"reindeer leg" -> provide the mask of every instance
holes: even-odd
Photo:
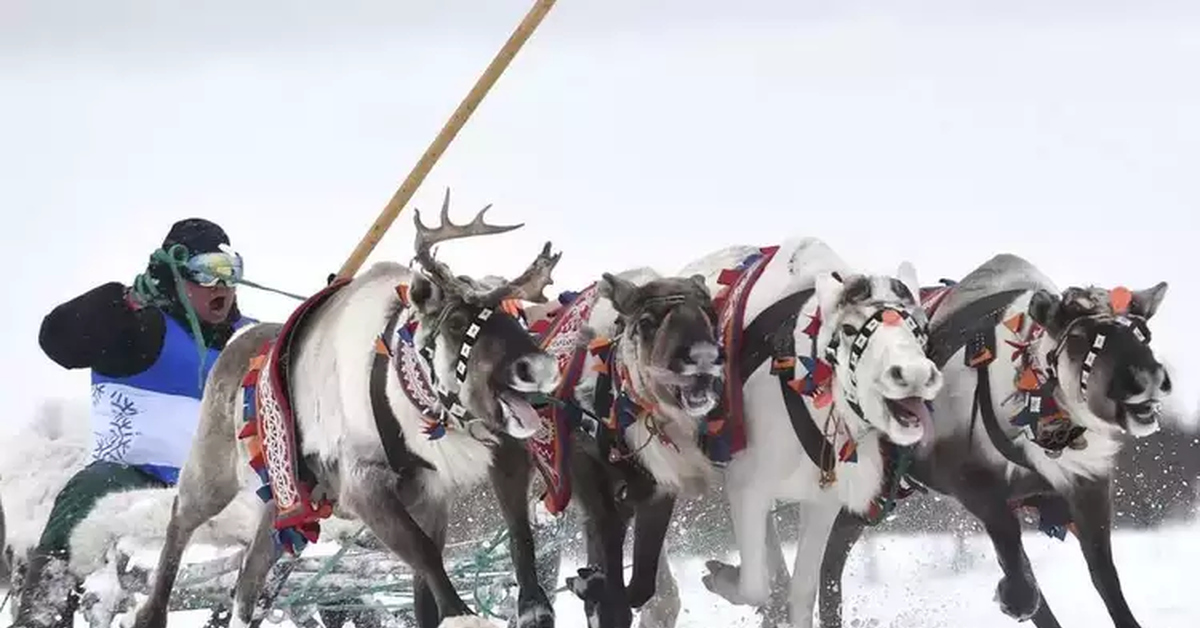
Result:
[[[701,578],[707,589],[734,604],[745,604],[760,606],[768,601],[770,593],[770,574],[767,562],[767,520],[770,514],[773,499],[765,490],[761,480],[755,478],[754,468],[745,460],[735,460],[727,467],[727,487],[732,513],[733,529],[741,562],[740,568],[715,560],[706,561],[706,566],[709,572]]]
[[[821,586],[819,598],[819,614],[821,628],[842,628],[843,595],[842,584],[844,568],[851,550],[866,528],[866,524],[846,510],[842,510],[836,520],[826,548],[821,567]]]
[[[262,619],[262,614],[268,611],[277,591],[265,591],[264,586],[268,575],[280,557],[280,551],[276,547],[272,536],[274,516],[273,507],[266,503],[261,511],[255,534],[244,556],[233,591],[233,605],[230,624],[231,628],[243,628],[249,626]],[[290,573],[290,569],[280,576],[285,577]]]
[[[445,569],[442,555],[433,539],[425,533],[414,519],[401,497],[400,478],[383,464],[365,462],[354,465],[344,477],[340,498],[342,504],[368,526],[375,536],[428,583],[442,618],[473,614],[457,592]]]
[[[522,444],[506,437],[496,449],[492,466],[489,470],[494,491],[509,533],[509,548],[519,589],[515,628],[553,628],[555,619],[554,611],[539,581],[528,497],[531,474],[529,455]]]
[[[170,596],[184,552],[193,534],[201,525],[219,514],[236,497],[239,488],[236,470],[227,464],[233,445],[231,433],[227,442],[221,442],[211,434],[204,434],[199,442],[193,446],[193,454],[182,472],[160,556],[153,574],[150,595],[136,615],[135,628],[161,628],[166,627]]]
[[[955,488],[954,495],[967,510],[981,521],[993,543],[997,558],[1004,575],[997,587],[996,598],[1004,613],[1020,621],[1028,620],[1037,612],[1042,600],[1029,560],[1023,548],[1020,525],[1015,515],[1009,507],[1006,499],[1007,491],[1001,480],[986,471],[975,469],[966,469],[961,472],[961,481]]]
[[[584,522],[588,551],[588,566],[578,571],[578,577],[567,577],[567,586],[583,599],[588,625],[592,628],[628,628],[632,623],[632,615],[624,582],[623,553],[627,519],[618,509],[612,486],[601,463],[586,455],[573,455],[572,460],[572,472],[575,479],[575,496],[584,513]]]
[[[1078,539],[1095,587],[1104,602],[1116,628],[1140,628],[1124,596],[1112,555],[1111,536],[1112,523],[1111,500],[1111,479],[1104,478],[1082,484],[1076,488],[1069,501]]]
[[[758,611],[762,616],[761,628],[774,628],[778,626],[785,626],[788,622],[788,591],[790,587],[791,576],[787,566],[777,525],[777,513],[773,512],[767,515],[767,530],[766,539],[768,555],[767,559],[771,575],[771,583],[769,599],[765,605],[759,607]]]
[[[677,583],[672,574],[665,544],[658,561],[657,580],[654,594],[647,603],[639,609],[638,622],[638,628],[674,628],[681,606]]]
[[[440,553],[444,551],[448,527],[448,504],[422,496],[421,501],[411,509],[422,530],[429,535]],[[431,587],[426,577],[418,573],[414,573],[413,581],[414,597],[414,613],[418,628],[437,628],[439,621],[438,607]]]
[[[631,608],[639,608],[648,602],[655,593],[660,559],[664,550],[664,543],[675,505],[675,498],[671,495],[659,495],[638,503],[635,508],[634,529],[633,569],[628,592]]]
[[[822,563],[821,558],[825,553],[829,537],[835,521],[842,509],[839,502],[800,502],[801,525],[791,582],[790,597],[790,614],[792,627],[801,628],[811,628],[813,624],[813,610],[816,600]]]

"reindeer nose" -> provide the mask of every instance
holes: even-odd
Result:
[[[905,390],[919,394],[931,391],[936,391],[941,385],[941,373],[930,360],[926,359],[899,365],[893,365],[886,370],[886,378],[894,385]]]
[[[523,392],[540,392],[547,393],[551,392],[557,387],[558,377],[557,360],[545,354],[531,354],[516,359],[508,368],[510,386],[516,390]]]

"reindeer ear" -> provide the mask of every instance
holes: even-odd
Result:
[[[626,315],[631,312],[638,293],[638,285],[609,273],[604,272],[598,286],[600,296],[611,301],[619,314]]]
[[[1165,296],[1168,286],[1167,282],[1161,282],[1150,288],[1133,292],[1129,307],[1130,313],[1148,319],[1152,317],[1156,312]]]
[[[1039,289],[1032,296],[1026,311],[1034,321],[1052,333],[1057,333],[1060,329],[1058,322],[1061,305],[1060,298],[1049,291],[1044,289]]]
[[[408,294],[409,299],[421,314],[428,315],[441,309],[444,303],[443,290],[421,273],[415,273]]]
[[[916,270],[914,265],[908,261],[904,261],[899,265],[896,276],[904,285],[908,289],[910,298],[915,302],[919,302],[919,282]]]
[[[844,289],[844,285],[840,277],[834,273],[822,273],[817,276],[815,284],[815,290],[823,320],[829,320],[835,311]]]
[[[702,274],[694,274],[689,277],[689,280],[693,282],[704,294],[712,296],[707,284],[706,277]]]

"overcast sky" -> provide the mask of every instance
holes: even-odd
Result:
[[[526,222],[525,229],[483,242],[449,244],[441,254],[463,272],[518,273],[547,238],[565,251],[555,288],[578,288],[602,271],[649,264],[669,272],[709,250],[735,243],[772,244],[789,235],[822,236],[853,264],[890,272],[904,258],[914,262],[923,281],[960,276],[1000,250],[1025,255],[1058,282],[1146,287],[1164,279],[1172,285],[1155,329],[1155,346],[1177,366],[1181,400],[1193,407],[1200,396],[1197,330],[1188,322],[1200,304],[1196,244],[1200,162],[1200,11],[1193,2],[1042,1],[560,0],[420,189],[414,203],[433,213],[446,185],[454,188],[454,215],[462,219],[490,201],[493,221]],[[294,292],[311,293],[341,264],[467,90],[533,2],[529,0],[171,2],[0,0],[0,198],[7,224],[0,237],[9,257],[0,389],[15,426],[45,397],[85,398],[86,373],[66,374],[41,354],[35,341],[40,320],[53,306],[107,280],[130,282],[175,219],[202,215],[227,227],[252,279]],[[406,209],[373,258],[407,261],[411,255],[411,211]],[[294,303],[244,289],[242,306],[250,315],[282,321]]]

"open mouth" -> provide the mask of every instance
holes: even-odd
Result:
[[[537,411],[525,396],[513,391],[503,391],[499,397],[499,403],[506,426],[508,432],[517,438],[528,438],[537,432],[541,426],[541,418]]]
[[[908,397],[901,399],[885,399],[885,405],[897,423],[906,428],[912,428],[924,424],[928,424],[931,418],[925,400],[920,397]]]
[[[692,390],[681,391],[680,396],[681,406],[690,414],[697,415],[706,414],[714,408],[716,404],[713,395],[706,389]]]
[[[209,300],[209,307],[212,312],[220,312],[224,311],[230,299],[226,296],[216,296]]]
[[[716,407],[718,400],[711,380],[705,379],[701,381],[696,381],[690,385],[674,386],[676,399],[680,407],[692,416],[701,416],[706,415]]]
[[[1127,417],[1131,418],[1136,422],[1142,425],[1150,425],[1157,421],[1159,417],[1161,406],[1158,402],[1152,401],[1132,404],[1123,404],[1124,411]]]

